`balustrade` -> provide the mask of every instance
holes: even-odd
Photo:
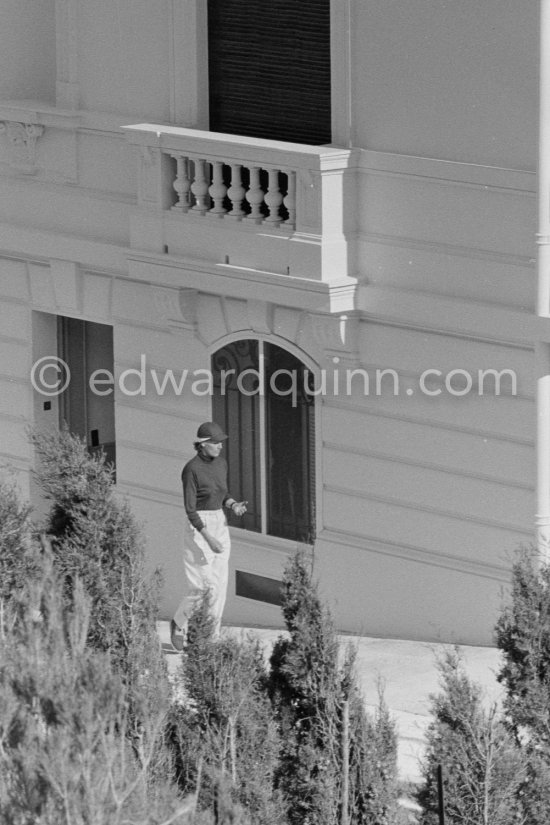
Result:
[[[219,159],[198,158],[171,152],[170,156],[175,162],[175,173],[172,185],[176,195],[176,202],[171,206],[172,211],[185,213],[189,212],[203,216],[212,216],[275,226],[283,225],[294,229],[296,221],[296,173],[291,170],[253,166],[247,167],[239,163],[225,163]]]
[[[206,292],[224,291],[219,278],[226,278],[233,296],[280,302],[282,306],[318,307],[332,311],[347,311],[355,307],[357,251],[360,150],[328,145],[308,145],[149,123],[124,126],[128,142],[134,147],[138,168],[137,207],[131,211],[130,240],[134,256],[162,256],[162,283],[191,285]],[[144,259],[144,278],[149,278],[153,261]],[[305,282],[316,282],[311,288]]]

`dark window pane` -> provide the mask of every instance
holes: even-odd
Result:
[[[210,130],[287,141],[315,144],[331,143],[330,0],[208,0],[208,58]]]
[[[314,508],[314,397],[307,393],[306,386],[311,386],[310,376],[304,365],[295,357],[282,348],[266,343],[264,347],[264,395],[258,392],[259,368],[259,346],[257,341],[245,340],[232,343],[217,351],[211,359],[214,379],[213,417],[230,435],[225,447],[229,468],[229,488],[232,495],[248,501],[248,512],[240,519],[229,513],[229,523],[254,531],[261,531],[262,481],[265,487],[267,505],[266,522],[268,534],[311,544],[314,538],[315,513]],[[265,478],[261,479],[260,404],[264,404],[265,420]]]
[[[94,392],[89,383],[90,377],[96,370],[106,370],[112,375],[114,371],[113,344],[113,330],[111,326],[66,317],[58,316],[58,337],[60,354],[69,367],[71,375],[69,386],[60,398],[60,423],[65,423],[73,434],[80,436],[86,442],[90,454],[105,453],[107,462],[116,467],[115,419],[114,410],[114,391],[108,394]],[[101,387],[102,392],[109,387]]]
[[[282,582],[274,579],[237,570],[236,573],[236,595],[255,600],[266,602],[274,605],[281,606],[282,602]]]
[[[267,470],[268,534],[309,543],[314,540],[314,514],[312,505],[314,498],[314,404],[313,397],[305,393],[306,370],[303,364],[290,353],[274,345],[266,344],[265,351]]]
[[[232,525],[259,532],[261,528],[261,512],[260,463],[259,394],[257,390],[258,354],[258,341],[246,340],[230,344],[216,352],[211,359],[214,382],[213,419],[223,427],[228,436],[224,449],[229,468],[229,489],[231,494],[239,499],[248,501],[246,514],[240,518],[228,511],[228,521]],[[238,381],[239,375],[244,392],[240,391]],[[255,371],[243,375],[246,370]]]

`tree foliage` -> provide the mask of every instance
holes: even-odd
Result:
[[[204,809],[219,813],[219,807],[239,815],[239,821],[279,825],[282,814],[280,801],[273,788],[273,776],[279,741],[268,697],[265,690],[266,671],[262,652],[257,642],[251,639],[239,640],[229,637],[213,640],[213,622],[209,608],[209,596],[207,592],[190,618],[187,641],[182,658],[182,679],[184,700],[173,716],[171,739],[176,744],[177,766],[182,790],[196,793],[200,804]]]
[[[170,764],[161,736],[165,709],[159,704],[156,714],[143,717],[138,737],[131,729],[133,721],[129,712],[128,690],[107,653],[92,649],[87,642],[92,605],[81,583],[75,580],[70,605],[62,596],[63,587],[47,552],[40,562],[40,576],[25,585],[18,597],[10,605],[0,639],[0,820],[7,825],[87,825],[91,823],[147,825],[162,823],[189,823],[189,802],[181,800],[170,778]],[[150,674],[143,674],[142,687],[146,692]]]
[[[534,825],[548,818],[550,807],[550,566],[539,563],[535,552],[523,548],[518,554],[513,567],[511,598],[504,608],[496,626],[497,645],[504,653],[504,663],[498,677],[506,689],[505,708],[508,723],[522,749],[526,767],[526,775],[520,794],[526,825]]]
[[[39,459],[36,475],[45,496],[52,503],[45,528],[53,555],[55,567],[62,579],[64,599],[70,604],[75,580],[80,580],[92,604],[87,643],[99,651],[109,651],[112,661],[130,681],[135,680],[150,659],[157,659],[153,666],[159,668],[161,659],[155,628],[158,582],[146,576],[143,540],[128,504],[117,497],[113,482],[112,468],[106,464],[102,455],[90,455],[84,443],[66,430],[59,432],[34,433],[32,437]]]
[[[343,665],[339,666],[339,647],[330,613],[322,603],[303,554],[298,553],[286,568],[284,577],[283,612],[289,636],[278,639],[271,655],[270,691],[281,734],[282,746],[275,780],[287,803],[287,816],[291,825],[333,825],[342,817],[344,760],[349,764],[349,784],[347,806],[351,822],[384,825],[393,821],[395,800],[396,744],[395,729],[383,707],[375,721],[367,716],[356,682],[353,655],[348,652]],[[346,703],[349,710],[349,741],[345,743],[343,737],[343,714]]]
[[[5,607],[7,603],[16,593],[20,592],[29,578],[37,570],[37,549],[32,540],[32,526],[30,522],[30,506],[21,504],[15,483],[8,478],[0,479],[0,608]]]
[[[65,432],[34,437],[41,459],[39,478],[51,502],[50,516],[41,543],[34,539],[28,508],[19,504],[15,490],[4,484],[0,490],[0,565],[4,587],[0,627],[0,791],[1,821],[13,825],[67,823],[126,823],[188,822],[187,808],[171,778],[171,755],[165,746],[163,734],[171,693],[155,627],[156,599],[155,585],[145,579],[142,543],[128,508],[115,499],[110,471],[101,458],[91,458],[81,441]]]
[[[441,693],[432,696],[432,720],[427,731],[427,751],[423,766],[424,782],[418,793],[418,800],[424,811],[420,821],[421,825],[435,825],[439,822],[438,811],[437,766],[442,767],[446,822],[450,825],[512,825],[520,822],[517,796],[524,777],[521,756],[494,706],[487,712],[483,707],[481,689],[468,678],[457,650],[446,651],[438,663],[441,677]]]

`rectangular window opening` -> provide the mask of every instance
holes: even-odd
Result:
[[[282,606],[282,592],[283,584],[281,581],[259,575],[236,570],[236,595],[246,598],[271,604],[278,606]]]
[[[83,438],[91,455],[103,452],[106,457],[106,462],[116,467],[116,454],[114,388],[103,383],[96,386],[89,381],[94,372],[102,370],[101,378],[114,374],[113,331],[111,326],[68,317],[58,316],[58,353],[70,369],[70,383],[60,398],[59,411],[59,426],[68,425],[69,431]]]
[[[331,143],[331,99],[330,0],[275,0],[208,0],[208,48],[209,118],[211,131],[310,144]]]

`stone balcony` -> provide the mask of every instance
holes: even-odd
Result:
[[[232,279],[246,291],[265,285],[264,297],[275,290],[277,301],[343,312],[354,308],[356,285],[355,241],[356,229],[356,160],[354,151],[330,145],[312,146],[150,124],[124,126],[127,140],[138,149],[138,206],[131,219],[131,254],[136,262],[164,264],[178,262],[187,272],[187,282],[200,279],[191,285],[223,291],[223,277],[230,293]],[[134,266],[134,274],[140,277],[140,266]]]

